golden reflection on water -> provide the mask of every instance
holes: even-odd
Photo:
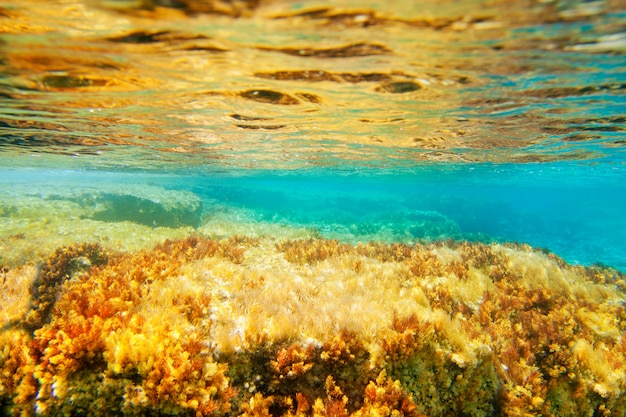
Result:
[[[144,151],[154,159],[192,164],[214,161],[228,165],[279,168],[336,165],[339,161],[397,163],[427,161],[541,161],[594,158],[624,144],[604,133],[623,129],[623,121],[610,118],[624,89],[617,63],[624,58],[625,39],[619,32],[623,19],[616,2],[517,1],[405,2],[181,1],[60,1],[0,3],[0,21],[3,112],[0,119],[7,138],[3,146],[5,153],[57,153],[86,156],[86,160],[133,164]],[[580,115],[604,107],[605,117]],[[585,25],[595,26],[591,36],[580,29]],[[601,148],[585,145],[589,142],[601,142]]]

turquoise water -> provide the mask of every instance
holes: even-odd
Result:
[[[200,7],[198,2],[133,2],[84,1],[0,3],[0,182],[13,198],[40,192],[38,187],[79,193],[102,186],[147,185],[192,192],[202,200],[202,219],[191,226],[199,227],[217,217],[248,225],[269,223],[307,230],[313,235],[353,242],[371,240],[412,242],[450,239],[493,242],[519,242],[547,249],[575,264],[603,263],[626,271],[626,171],[625,158],[626,12],[612,1],[481,2],[396,2],[389,4],[350,2],[242,2]],[[21,218],[7,207],[1,220],[7,237]]]
[[[70,194],[80,193],[82,189],[113,184],[123,190],[127,184],[163,187],[167,189],[191,191],[202,199],[202,219],[208,220],[221,215],[225,221],[250,224],[249,234],[259,234],[254,225],[268,223],[309,230],[312,235],[355,243],[373,240],[388,242],[430,242],[449,239],[488,242],[519,242],[554,252],[569,262],[587,265],[599,263],[626,270],[626,188],[624,167],[564,162],[544,164],[437,164],[401,171],[363,169],[346,171],[322,169],[298,172],[257,171],[253,172],[227,171],[189,175],[172,173],[112,172],[66,170],[16,169],[3,171],[2,181],[27,190],[39,183],[49,188],[66,189]]]

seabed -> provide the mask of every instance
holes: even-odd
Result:
[[[1,271],[0,394],[3,410],[8,415],[95,415],[380,416],[522,416],[539,415],[619,416],[626,414],[626,308],[626,282],[623,274],[610,268],[569,265],[555,255],[523,245],[438,242],[427,244],[348,244],[319,238],[283,239],[237,235],[219,239],[193,234],[184,238],[168,240],[152,248],[123,252],[93,243],[75,243],[58,248],[38,265],[5,266]]]

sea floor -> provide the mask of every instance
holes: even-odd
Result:
[[[2,252],[0,326],[0,400],[6,414],[69,415],[124,415],[369,416],[374,415],[435,416],[620,415],[626,412],[626,337],[626,281],[623,272],[605,265],[574,265],[546,249],[471,234],[448,216],[433,209],[408,210],[406,201],[391,212],[390,182],[364,191],[353,178],[338,179],[322,197],[320,182],[290,177],[223,178],[212,186],[206,179],[187,182],[175,177],[66,172],[55,176],[55,187],[30,171],[32,181],[6,183],[2,190]],[[472,206],[465,200],[465,215]]]
[[[238,235],[218,240],[196,234],[162,243],[150,249],[129,252],[107,249],[97,244],[74,244],[60,247],[40,264],[2,268],[0,394],[7,413],[49,415],[268,415],[361,416],[382,415],[429,416],[621,415],[626,411],[626,345],[624,335],[626,283],[624,275],[610,268],[571,266],[558,257],[523,245],[452,242],[425,244],[348,244],[317,238],[279,240]]]

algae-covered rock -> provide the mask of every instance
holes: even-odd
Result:
[[[170,190],[156,186],[125,184],[114,185],[102,184],[97,187],[71,183],[64,186],[50,186],[43,183],[6,185],[0,189],[0,265],[15,266],[28,262],[37,262],[50,255],[57,247],[80,242],[97,242],[107,247],[128,250],[150,247],[167,238],[181,238],[201,224],[203,212],[202,200],[190,191]]]
[[[96,208],[91,216],[92,219],[110,222],[128,221],[149,226],[174,228],[184,226],[198,227],[202,219],[202,200],[189,191],[172,191],[160,189],[156,190],[152,187],[147,191],[143,185],[140,192],[103,192],[78,196],[77,200],[93,204]],[[151,195],[150,191],[157,191]]]
[[[44,184],[29,186],[6,187],[1,191],[0,208],[0,216],[7,217],[15,221],[48,217],[53,212],[55,217],[91,219],[109,222],[129,221],[149,226],[172,227],[189,226],[196,227],[200,225],[202,218],[202,202],[199,197],[188,191],[165,189],[157,186],[128,184],[91,186],[71,184],[66,187],[52,187]]]
[[[623,416],[626,411],[626,284],[624,275],[610,268],[570,266],[552,254],[522,245],[453,243],[413,244],[353,244],[312,238],[280,241],[240,236],[217,240],[193,235],[137,252],[94,251],[91,245],[74,245],[56,250],[39,270],[29,266],[0,270],[0,403],[7,414],[69,415],[294,416],[507,416]]]

